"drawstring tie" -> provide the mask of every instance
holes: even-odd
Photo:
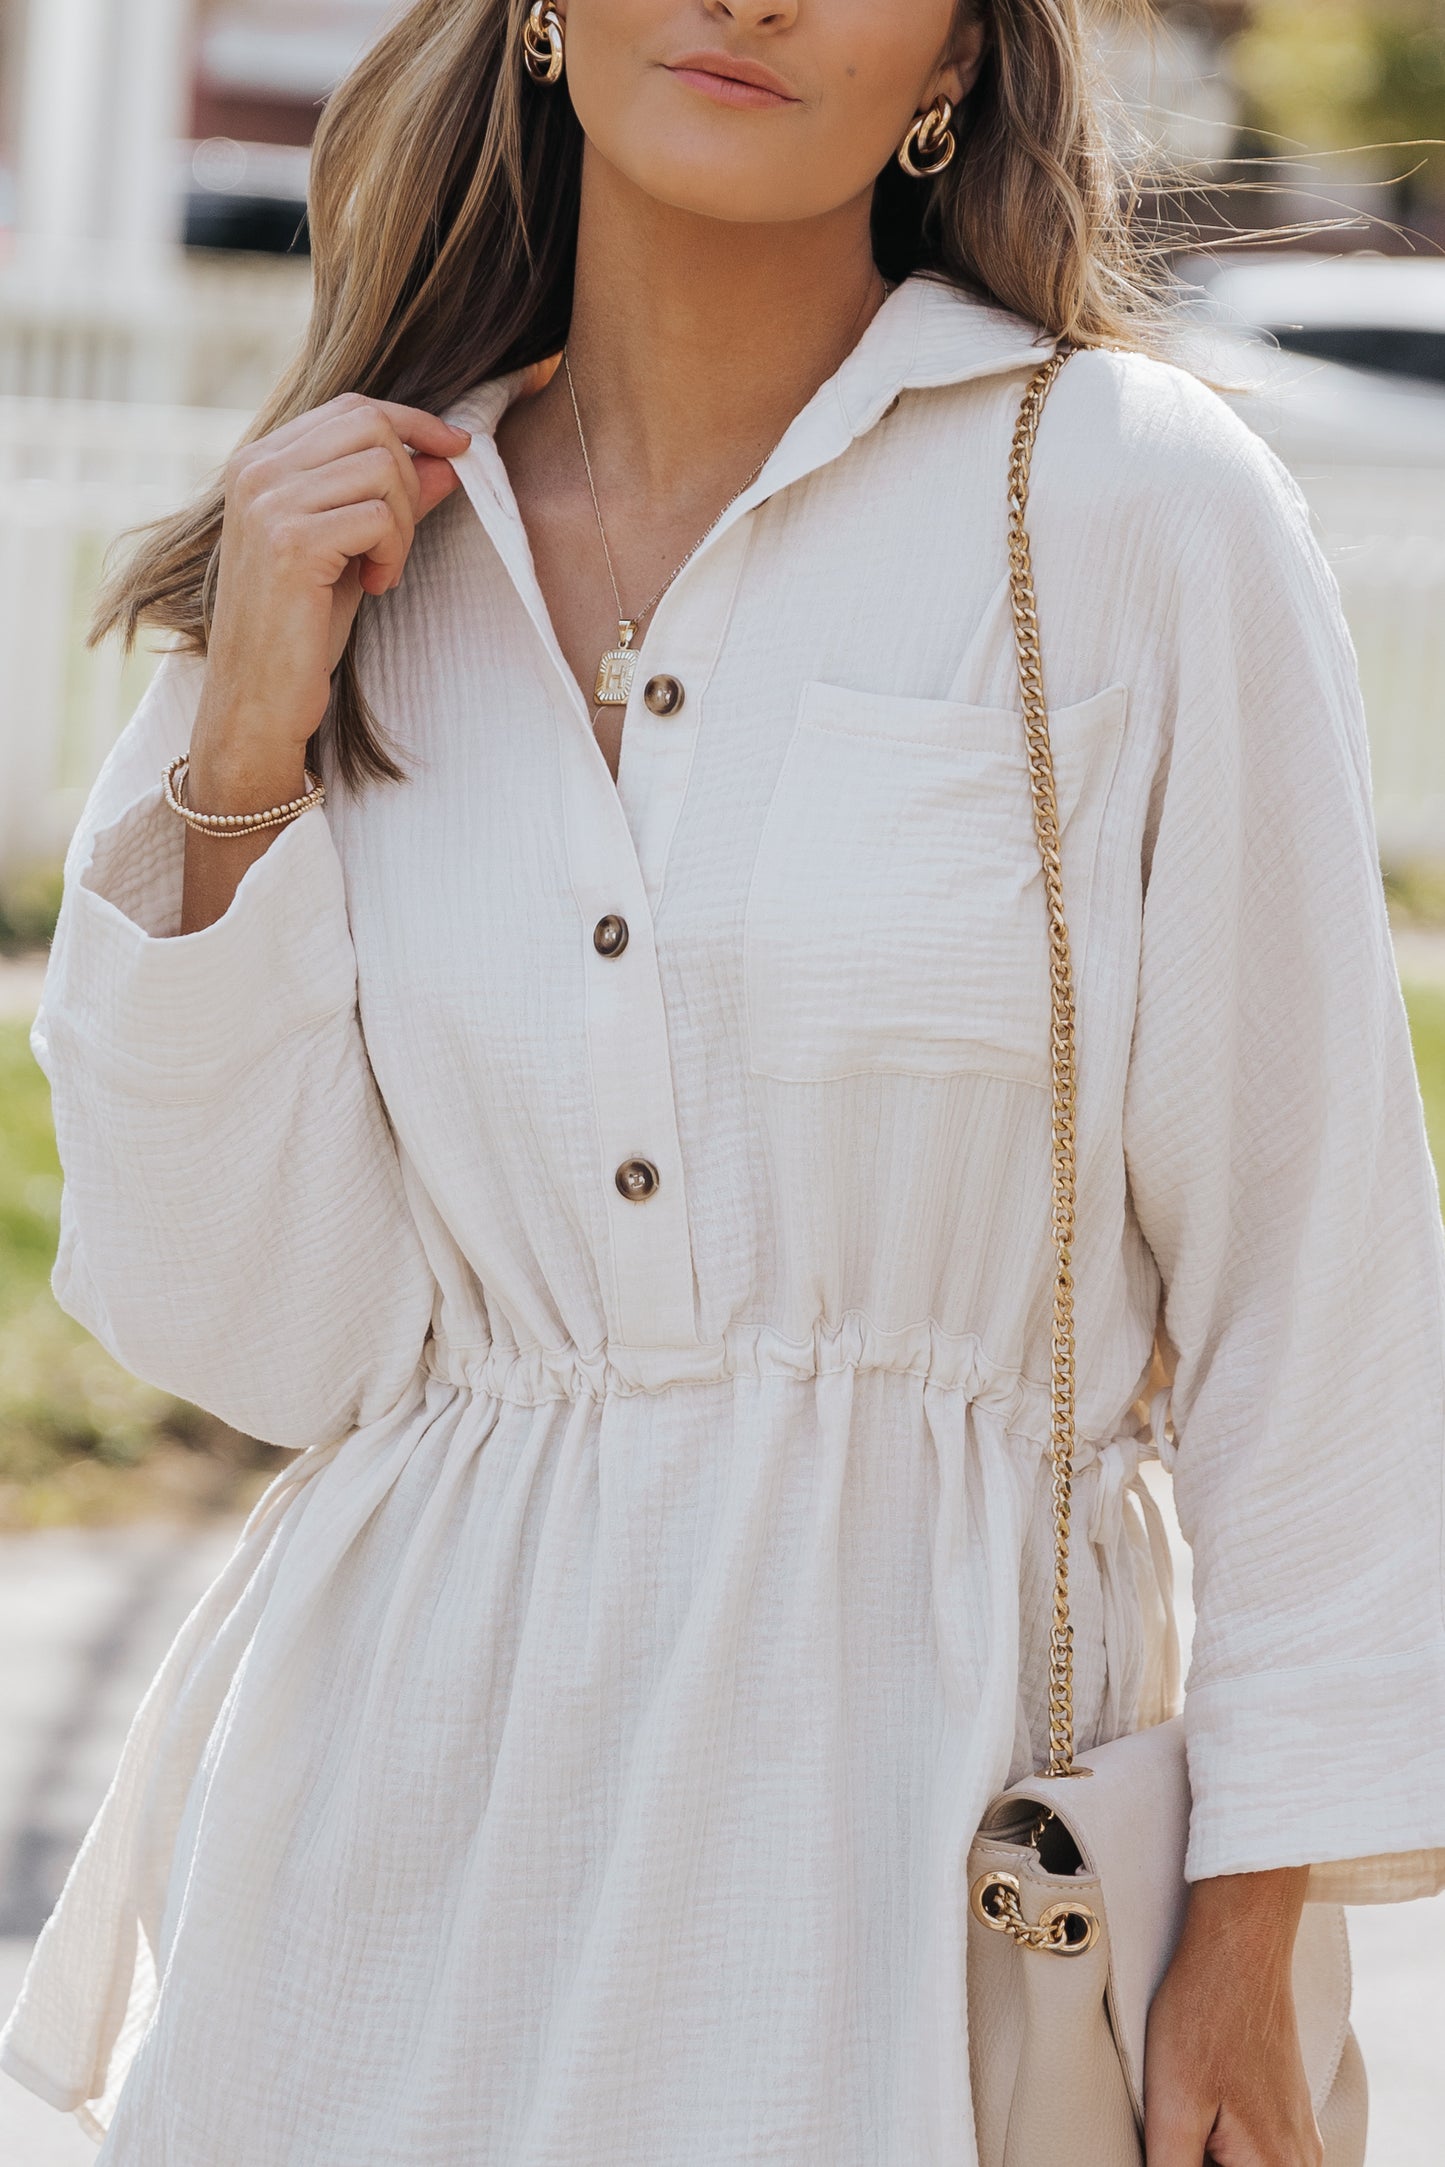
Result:
[[[1166,1432],[1170,1395],[1167,1389],[1153,1395],[1141,1434],[1116,1438],[1080,1460],[1078,1473],[1092,1481],[1087,1530],[1101,1587],[1107,1680],[1101,1736],[1108,1738],[1169,1719],[1178,1712],[1181,1690],[1181,1651],[1175,1610],[1173,1561],[1168,1534],[1157,1500],[1142,1476],[1143,1461],[1154,1457],[1172,1472],[1176,1448]]]

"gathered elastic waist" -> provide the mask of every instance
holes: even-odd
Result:
[[[590,1353],[571,1345],[563,1347],[463,1346],[435,1336],[428,1344],[424,1364],[432,1376],[473,1393],[524,1406],[618,1398],[756,1380],[818,1381],[871,1371],[915,1379],[931,1391],[957,1393],[1015,1438],[1048,1452],[1051,1401],[1047,1385],[993,1362],[975,1335],[950,1334],[933,1322],[887,1331],[860,1312],[850,1312],[835,1322],[820,1321],[807,1337],[793,1337],[772,1326],[736,1325],[718,1342],[687,1347],[635,1347],[613,1342]],[[1098,1561],[1111,1684],[1109,1720],[1120,1725],[1139,1694],[1158,1720],[1172,1712],[1179,1686],[1168,1537],[1140,1469],[1147,1458],[1174,1458],[1167,1437],[1168,1392],[1101,1435],[1080,1434],[1076,1455],[1076,1526]],[[1154,1629],[1145,1631],[1139,1592],[1151,1586]]]
[[[836,1322],[820,1321],[806,1338],[793,1337],[772,1326],[738,1324],[717,1341],[686,1346],[634,1346],[611,1340],[598,1349],[506,1345],[464,1346],[436,1336],[427,1343],[426,1364],[432,1374],[467,1388],[524,1404],[664,1392],[680,1387],[751,1378],[808,1380],[851,1371],[882,1371],[914,1376],[945,1389],[958,1389],[1041,1422],[1047,1435],[1048,1389],[991,1362],[974,1335],[952,1335],[932,1322],[886,1331],[860,1312],[849,1312]]]
[[[716,1341],[683,1346],[635,1346],[612,1340],[591,1351],[575,1346],[463,1345],[438,1335],[429,1340],[423,1361],[430,1375],[473,1392],[521,1405],[608,1399],[744,1380],[818,1380],[851,1372],[884,1372],[917,1379],[938,1390],[959,1392],[996,1417],[1009,1430],[1046,1446],[1050,1429],[1049,1385],[992,1359],[976,1335],[950,1333],[931,1320],[897,1329],[882,1328],[863,1312],[851,1311],[836,1320],[819,1320],[806,1336],[793,1336],[771,1325],[736,1324]],[[1092,1456],[1088,1444],[1081,1439],[1081,1462]]]

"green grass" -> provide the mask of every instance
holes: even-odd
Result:
[[[63,884],[63,869],[59,862],[51,861],[26,867],[0,882],[0,954],[32,951],[47,944],[52,936],[60,904]]]
[[[44,1080],[32,1057],[23,1025],[0,1023],[0,1321],[31,1297],[46,1283],[55,1248],[59,1209],[60,1177]]]
[[[1417,1067],[1431,1144],[1437,1168],[1445,1181],[1445,988],[1406,988]]]

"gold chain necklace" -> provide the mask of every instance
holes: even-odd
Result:
[[[629,699],[639,657],[633,643],[643,622],[717,527],[723,516],[755,482],[777,446],[766,452],[741,486],[725,504],[654,595],[643,607],[630,615],[624,609],[595,485],[590,455],[567,353],[564,347],[563,364],[595,517],[617,608],[618,646],[604,653],[599,664],[594,691],[596,704],[625,706]]]

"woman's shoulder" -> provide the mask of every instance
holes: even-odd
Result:
[[[1132,350],[1090,349],[1075,353],[1055,386],[1040,434],[1036,465],[1042,504],[1063,508],[1087,500],[1093,520],[1102,508],[1116,518],[1143,522],[1162,541],[1188,538],[1203,525],[1217,529],[1279,522],[1293,527],[1306,512],[1298,484],[1269,445],[1223,394],[1179,361]]]

